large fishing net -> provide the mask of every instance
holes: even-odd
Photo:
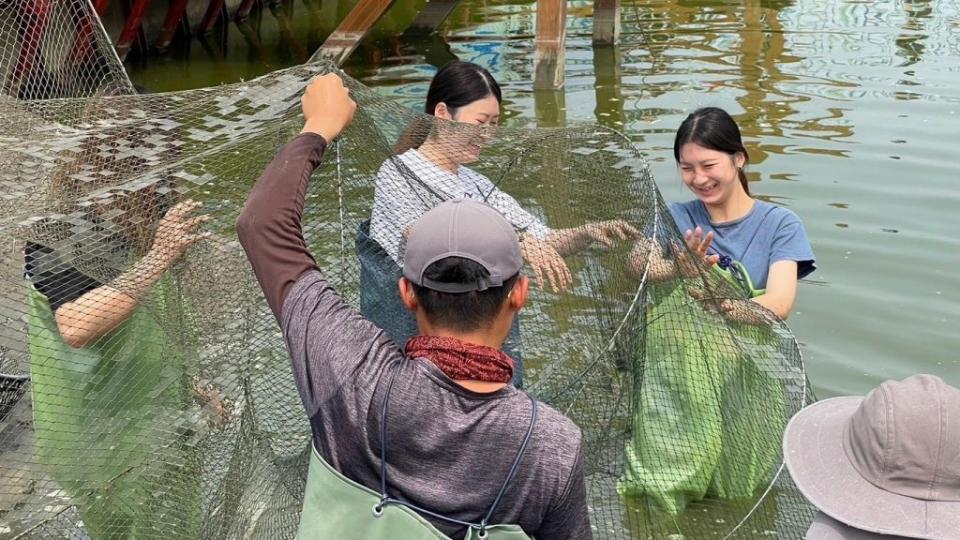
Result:
[[[334,68],[316,61],[238,84],[165,94],[136,96],[88,4],[74,0],[10,0],[0,10],[0,317],[0,538],[292,538],[297,529],[311,437],[279,332],[236,239],[233,223],[260,171],[301,126],[298,97],[311,77]],[[570,416],[583,431],[591,521],[597,538],[799,538],[812,515],[781,466],[780,438],[786,419],[811,399],[797,345],[788,328],[746,298],[737,273],[706,269],[688,255],[641,156],[621,134],[596,126],[533,130],[467,128],[431,121],[346,78],[359,107],[355,122],[333,146],[311,182],[304,219],[306,240],[320,265],[342,295],[401,342],[413,332],[409,315],[398,309],[395,287],[407,224],[433,205],[454,195],[476,197],[501,208],[522,235],[528,275],[542,275],[505,348],[525,367],[521,384],[535,396]],[[209,234],[170,267],[157,262],[157,244],[177,241],[169,210],[187,198],[199,201]],[[121,308],[101,296],[137,303],[99,337],[83,338],[84,324],[114,316]],[[641,234],[608,247],[593,240],[599,231],[626,222]],[[436,166],[438,154],[471,163],[458,177]]]

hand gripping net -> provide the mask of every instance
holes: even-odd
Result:
[[[250,188],[271,157],[300,129],[299,95],[310,78],[333,68],[317,62],[282,70],[248,82],[167,94],[136,95],[87,3],[67,0],[11,0],[0,13],[0,319],[0,538],[292,538],[297,528],[310,436],[279,332],[239,246],[232,226]],[[591,518],[596,538],[800,538],[811,515],[781,466],[780,438],[785,420],[811,399],[797,345],[788,328],[743,298],[732,283],[690,262],[643,159],[621,134],[596,126],[533,130],[460,128],[437,124],[346,78],[359,107],[355,121],[328,153],[311,183],[304,220],[306,238],[320,265],[345,298],[374,317],[396,308],[383,280],[395,280],[405,220],[451,195],[447,180],[427,163],[395,154],[397,140],[428,140],[443,154],[483,151],[470,168],[489,185],[475,193],[489,202],[508,193],[525,214],[511,217],[523,231],[529,276],[556,267],[558,252],[573,281],[562,293],[536,286],[505,348],[525,365],[524,388],[571,417],[583,430]],[[119,326],[79,349],[65,344],[50,303],[89,309],[78,297],[104,285],[138,298],[138,306]],[[187,197],[201,202],[211,236],[193,246],[146,291],[138,281],[168,208]],[[592,240],[598,229],[582,225],[623,219],[642,234],[607,248]],[[400,315],[380,323],[399,340],[409,331]],[[386,203],[396,215],[369,224],[375,205]]]

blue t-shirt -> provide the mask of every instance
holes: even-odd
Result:
[[[798,262],[798,279],[802,279],[815,270],[815,257],[800,219],[791,210],[762,201],[756,200],[750,212],[741,219],[722,223],[711,223],[707,209],[699,199],[682,203],[673,203],[668,207],[681,233],[699,226],[705,233],[714,231],[714,239],[707,253],[727,256],[742,263],[749,274],[755,288],[762,289],[766,287],[769,268],[775,262],[786,260]]]

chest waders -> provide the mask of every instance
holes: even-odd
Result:
[[[386,420],[390,395],[400,363],[396,363],[389,382],[383,405],[379,429],[381,442],[380,487],[379,493],[347,478],[322,459],[314,447],[311,457],[300,524],[297,536],[298,540],[352,539],[373,540],[414,540],[427,539],[450,540],[423,516],[467,527],[466,540],[531,540],[518,524],[488,524],[516,472],[530,440],[537,418],[536,400],[531,396],[531,421],[520,449],[494,501],[479,523],[472,523],[441,515],[387,495],[386,442]]]
[[[36,458],[45,474],[62,487],[77,507],[89,536],[95,540],[162,539],[174,531],[182,538],[199,538],[202,505],[200,478],[192,445],[185,437],[174,436],[174,426],[182,425],[191,402],[184,356],[169,341],[161,325],[143,306],[137,307],[128,319],[99,339],[82,348],[72,348],[63,341],[47,298],[30,286],[29,348],[31,355],[32,399]],[[169,278],[165,277],[150,290],[150,301],[163,311],[181,309]]]
[[[634,390],[632,432],[625,449],[625,468],[617,488],[621,495],[644,500],[663,512],[664,527],[691,502],[710,497],[731,500],[753,497],[758,487],[768,484],[778,462],[784,422],[784,395],[780,383],[763,370],[764,351],[776,345],[777,336],[766,326],[729,323],[719,315],[692,305],[688,288],[701,284],[697,279],[665,283],[649,283],[648,290],[651,306],[644,316],[644,337],[637,351],[644,363]],[[737,295],[745,300],[764,293],[754,288],[743,264],[733,260],[724,268],[714,264],[709,271],[728,281]]]

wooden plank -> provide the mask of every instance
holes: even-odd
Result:
[[[115,48],[118,56],[121,62],[129,52],[133,42],[138,37],[142,24],[142,19],[150,3],[150,0],[135,0],[128,17],[122,29]]]
[[[440,25],[445,21],[458,5],[461,0],[429,0],[424,7],[417,15],[404,34],[413,35],[425,35],[435,32]]]
[[[394,4],[395,0],[360,0],[335,30],[325,41],[311,59],[324,58],[331,59],[339,65],[343,63],[346,59],[356,48],[360,41],[382,17],[390,7]]]
[[[188,0],[171,0],[170,5],[167,12],[155,45],[159,49],[164,49],[168,47],[172,40],[178,27],[182,22]]]
[[[439,69],[452,61],[458,60],[458,58],[452,51],[449,43],[444,36],[438,33],[432,33],[427,35],[417,34],[405,35],[400,37],[400,41],[406,46],[420,52],[423,56],[425,63],[433,66]]]
[[[620,33],[620,0],[594,0],[593,21],[593,43],[606,44],[613,44],[618,41]]]
[[[552,89],[561,88],[564,83],[566,19],[566,0],[538,0],[537,4],[535,50],[534,61],[534,89]]]

